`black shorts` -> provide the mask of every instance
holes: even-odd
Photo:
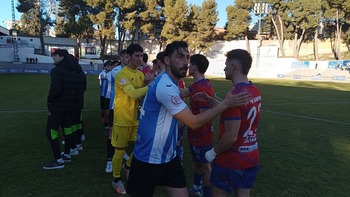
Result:
[[[114,117],[114,111],[115,110],[111,109],[109,111],[109,125],[107,126],[112,127],[113,127]]]
[[[102,96],[100,96],[100,109],[103,110],[104,104],[104,97]]]
[[[187,184],[186,179],[182,165],[179,157],[175,157],[173,160],[168,163],[162,164],[151,164],[142,162],[133,157],[129,176],[127,184],[127,193],[131,195],[131,197],[136,197],[140,196],[145,197],[152,197],[154,193],[155,189],[157,185],[162,185],[167,187],[178,188],[186,188]]]
[[[102,97],[101,100],[101,110],[109,110],[110,100],[109,98]]]

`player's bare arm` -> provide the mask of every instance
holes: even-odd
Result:
[[[236,142],[238,135],[241,122],[240,120],[225,120],[225,131],[223,135],[215,146],[214,149],[215,153],[218,154],[219,154],[226,151],[230,148],[231,148],[234,143]]]
[[[229,107],[233,107],[241,105],[245,103],[249,100],[251,94],[247,93],[239,93],[241,94],[230,95],[226,97],[223,101],[219,103],[213,108],[200,114],[194,115],[192,113],[188,107],[184,108],[183,110],[178,113],[174,115],[174,117],[186,125],[192,128],[192,129],[196,129],[200,127],[209,121],[215,118],[216,117],[227,108]]]
[[[250,93],[246,92],[244,92],[236,94],[231,94],[231,91],[230,91],[222,102],[228,102],[228,106],[231,107],[236,107],[245,104],[251,97]],[[198,92],[200,93],[196,93],[193,97],[194,100],[204,102],[208,102],[213,108],[221,102],[216,99],[203,92]]]
[[[179,88],[180,92],[180,95],[182,98],[189,97],[191,93],[188,88]]]

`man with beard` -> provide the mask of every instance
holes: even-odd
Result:
[[[157,185],[163,185],[168,193],[172,197],[179,197],[188,196],[186,179],[180,159],[176,153],[176,148],[178,129],[178,120],[193,129],[195,129],[212,120],[228,107],[235,107],[243,104],[250,98],[249,94],[244,93],[237,95],[228,94],[224,100],[212,109],[194,116],[180,97],[180,92],[177,85],[179,80],[186,76],[190,57],[187,43],[183,41],[176,41],[166,46],[165,54],[165,61],[166,67],[165,72],[160,75],[150,84],[143,104],[141,110],[140,120],[137,134],[137,138],[134,150],[134,158],[132,162],[127,187],[127,192],[133,197],[152,197]],[[217,102],[212,98],[209,102]]]

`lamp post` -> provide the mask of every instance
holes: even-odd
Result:
[[[258,31],[257,33],[259,42],[258,43],[257,47],[256,62],[256,67],[259,67],[260,65],[260,50],[262,45],[262,41],[261,30],[262,29],[261,24],[261,20],[263,15],[267,14],[269,6],[269,4],[264,2],[258,2],[254,4],[254,14],[258,16]]]
[[[18,52],[17,37],[17,31],[15,21],[15,15],[14,4],[14,0],[11,1],[12,11],[12,29],[10,30],[12,38],[12,40],[14,51],[14,62],[19,62]]]
[[[14,27],[11,31],[12,40],[14,52],[14,57],[13,61],[15,62],[19,62],[18,50],[17,37],[17,30],[15,29],[15,25]]]

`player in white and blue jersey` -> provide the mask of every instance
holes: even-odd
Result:
[[[108,89],[107,73],[110,72],[111,68],[111,61],[106,61],[103,66],[104,69],[103,69],[99,75],[100,85],[100,103],[101,113],[102,123],[105,129],[106,128],[108,127],[108,113],[109,103],[109,99],[107,98],[106,97]]]
[[[194,130],[217,116],[228,107],[234,107],[245,103],[251,97],[245,93],[234,95],[229,95],[220,103],[210,110],[194,116],[180,97],[180,92],[177,85],[180,78],[185,77],[188,69],[189,59],[189,54],[187,42],[182,41],[176,41],[166,46],[165,55],[166,70],[151,83],[142,106],[136,142],[134,150],[134,157],[132,161],[127,187],[127,192],[132,196],[137,196],[152,197],[157,185],[163,185],[170,196],[175,196],[179,197],[188,196],[186,179],[180,159],[176,153],[176,144],[178,136],[178,121],[180,121]],[[215,99],[206,95],[199,95],[199,97],[204,98],[210,103],[217,102]]]

